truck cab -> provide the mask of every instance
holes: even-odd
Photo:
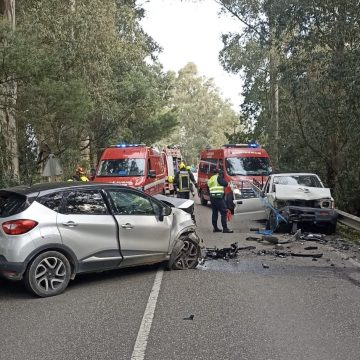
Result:
[[[95,182],[104,182],[117,183],[126,186],[133,187],[151,195],[163,193],[166,175],[164,160],[160,151],[152,147],[149,147],[142,144],[117,144],[103,150],[98,163],[94,179]]]
[[[215,169],[222,170],[224,178],[234,188],[239,189],[242,198],[257,197],[253,189],[249,184],[249,182],[257,185],[257,187],[262,187],[265,182],[272,171],[270,159],[268,153],[256,143],[250,143],[248,144],[228,144],[224,145],[219,149],[210,149],[202,151],[200,155],[200,160],[198,174],[198,194],[201,200],[201,204],[206,205],[210,198],[207,186],[207,181],[213,174]],[[225,191],[226,195],[231,192],[230,186]]]

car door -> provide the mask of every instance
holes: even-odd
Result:
[[[122,259],[117,234],[117,226],[114,217],[110,214],[100,191],[91,189],[75,189],[66,193],[60,212],[57,216],[57,225],[60,232],[63,244],[70,248],[75,254],[79,262],[79,270],[83,271],[107,268],[113,268],[118,266]]]
[[[235,215],[240,215],[245,218],[251,220],[263,220],[267,219],[268,215],[266,211],[267,207],[265,205],[267,201],[266,195],[261,193],[257,191],[254,193],[258,196],[254,197],[241,199],[242,198],[235,198],[234,203],[235,207],[234,212]],[[264,187],[264,194],[269,186],[269,182],[267,182]]]
[[[169,247],[170,239],[170,233],[173,215],[161,217],[162,205],[152,198],[145,194],[127,189],[108,189],[107,191],[111,200],[114,214],[119,226],[119,236],[122,255],[124,256],[124,266],[149,263],[160,261],[166,259]]]

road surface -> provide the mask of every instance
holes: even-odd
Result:
[[[200,235],[208,246],[224,247],[238,240],[240,246],[254,245],[257,249],[241,251],[237,259],[207,261],[196,270],[164,272],[159,266],[155,266],[78,276],[61,296],[43,299],[35,298],[25,290],[22,284],[0,280],[0,360],[121,359],[182,359],[303,360],[358,360],[360,355],[360,313],[359,309],[360,289],[360,273],[356,262],[345,252],[338,251],[327,245],[315,244],[324,256],[316,261],[311,258],[279,257],[257,254],[274,249],[274,245],[244,240],[249,236],[259,236],[249,232],[250,227],[259,227],[258,223],[233,219],[230,226],[235,230],[234,234],[212,234],[210,207],[196,205],[196,213]],[[293,251],[303,251],[305,244],[298,242],[289,245]]]

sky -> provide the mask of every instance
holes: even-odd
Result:
[[[144,29],[163,49],[158,59],[163,65],[165,71],[172,70],[176,72],[185,66],[189,61],[196,64],[200,75],[213,79],[223,98],[229,98],[234,108],[238,112],[241,101],[242,82],[239,75],[227,73],[222,67],[218,59],[219,52],[222,48],[221,34],[233,31],[241,32],[241,25],[239,21],[232,18],[228,15],[218,15],[220,7],[214,0],[195,1],[187,0],[153,0],[142,3],[147,15],[141,22]]]

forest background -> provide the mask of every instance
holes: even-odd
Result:
[[[207,146],[216,147],[228,142],[245,142],[255,139],[268,150],[275,168],[285,171],[300,170],[317,172],[334,193],[338,207],[355,214],[360,214],[360,107],[360,6],[358,1],[318,0],[214,0],[222,6],[222,11],[235,17],[241,24],[241,32],[222,34],[223,46],[219,59],[225,70],[240,75],[243,80],[243,102],[237,114],[228,101],[223,99],[213,80],[199,75],[195,64],[189,63],[177,73],[164,71],[158,57],[161,47],[142,29],[140,21],[145,15],[141,2],[133,0],[13,0],[0,0],[0,175],[0,188],[21,182],[27,184],[41,181],[41,170],[49,154],[54,153],[63,164],[65,178],[72,174],[76,165],[81,164],[88,169],[96,164],[99,150],[112,144],[127,142],[180,146],[188,163],[197,163],[199,152]]]

